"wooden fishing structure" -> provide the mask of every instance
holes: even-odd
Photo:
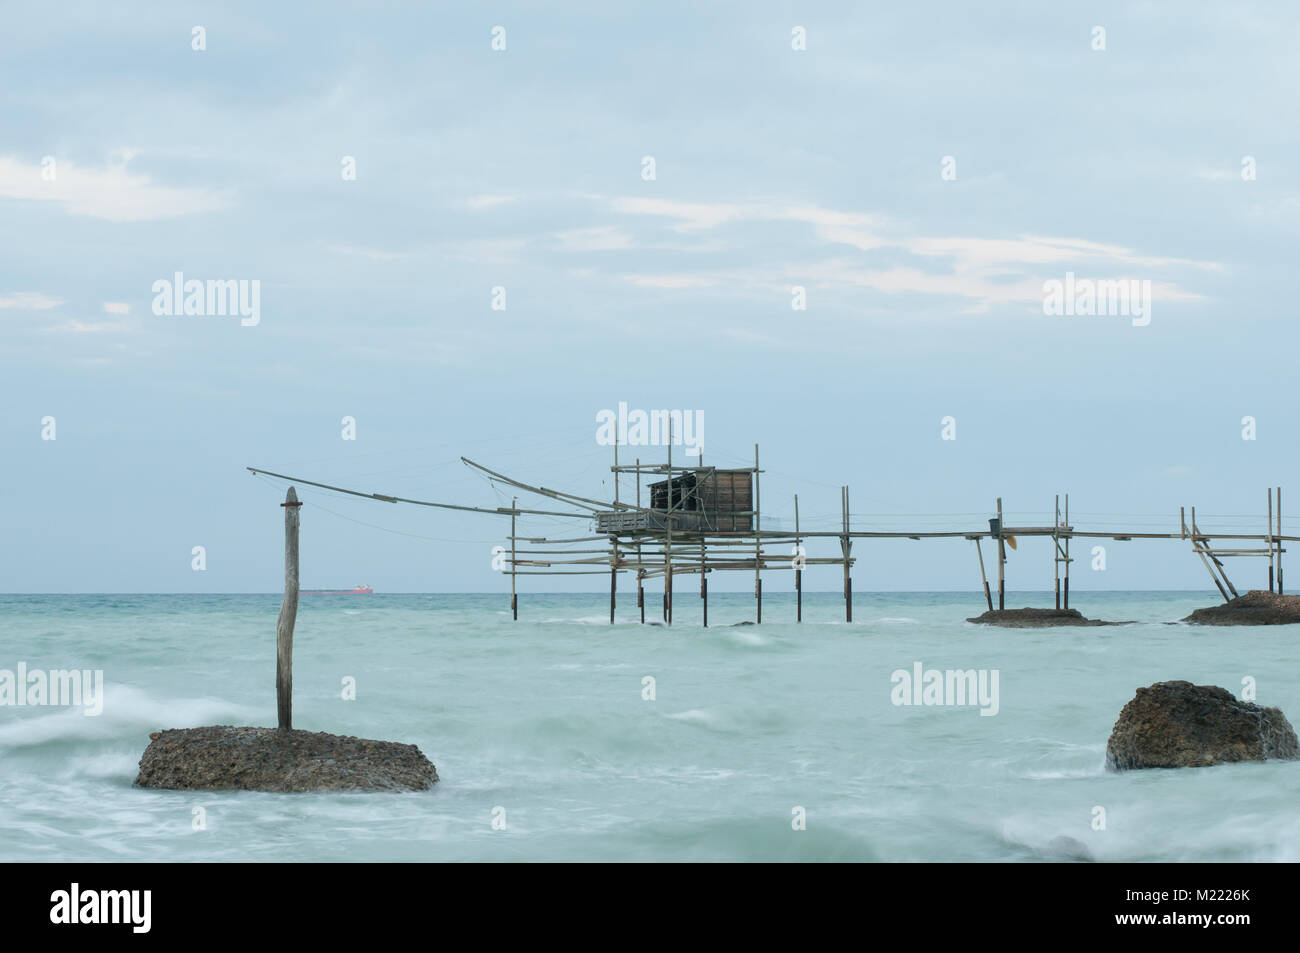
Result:
[[[619,574],[634,576],[640,622],[646,622],[646,586],[658,580],[662,592],[661,621],[672,624],[677,581],[697,577],[703,624],[708,625],[708,576],[717,572],[753,573],[756,623],[763,620],[763,572],[792,572],[796,621],[802,621],[804,570],[811,566],[841,566],[845,620],[853,619],[852,548],[856,541],[888,539],[963,539],[974,543],[987,608],[995,609],[982,542],[995,545],[997,609],[1005,609],[1007,549],[1016,550],[1021,539],[1040,537],[1052,540],[1056,609],[1070,609],[1071,541],[1085,539],[1129,541],[1137,539],[1187,540],[1226,601],[1238,595],[1222,563],[1229,557],[1267,557],[1269,591],[1283,592],[1282,558],[1286,543],[1300,539],[1282,532],[1281,488],[1270,489],[1264,533],[1210,532],[1198,526],[1195,508],[1180,508],[1178,531],[1150,532],[1081,529],[1070,524],[1068,495],[1057,497],[1052,525],[1004,526],[1002,499],[998,498],[987,526],[968,530],[919,531],[855,529],[851,521],[849,487],[841,487],[840,527],[832,531],[800,528],[798,495],[794,497],[794,530],[763,527],[761,507],[759,449],[755,444],[753,466],[722,468],[704,465],[702,454],[692,462],[674,464],[670,431],[665,463],[621,463],[614,445],[614,499],[603,501],[524,482],[464,457],[462,462],[494,483],[545,498],[565,509],[519,508],[517,495],[508,507],[480,507],[369,493],[248,466],[251,473],[390,504],[406,504],[510,517],[509,557],[502,552],[503,572],[509,576],[511,615],[518,620],[519,599],[518,576],[609,575],[609,622],[615,622]],[[517,521],[520,516],[568,517],[586,524],[586,532],[554,536],[521,536]],[[838,555],[809,556],[806,544],[822,541],[838,544]],[[620,476],[635,480],[635,503],[620,499]]]

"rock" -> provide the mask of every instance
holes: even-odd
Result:
[[[423,791],[439,780],[434,765],[413,745],[298,730],[284,732],[268,728],[221,726],[156,731],[140,762],[137,787],[194,790],[252,790],[276,792],[301,792],[326,790],[393,791]]]
[[[1086,619],[1077,609],[1020,608],[1022,609],[990,610],[977,617],[967,619],[968,622],[1013,627],[1089,626],[1115,625],[1120,623]]]
[[[1237,699],[1223,687],[1197,686],[1185,681],[1168,681],[1137,689],[1135,697],[1124,706],[1109,738],[1105,759],[1108,770],[1209,766],[1223,763],[1277,759],[1293,760],[1300,757],[1300,744],[1290,723],[1278,708],[1267,708]]]
[[[1252,590],[1223,604],[1196,610],[1182,621],[1191,623],[1209,625],[1267,625],[1300,623],[1300,595],[1283,595],[1262,590]]]
[[[1062,835],[1054,838],[1047,844],[1037,850],[1038,855],[1046,860],[1054,862],[1094,862],[1095,858],[1087,846],[1076,838]]]

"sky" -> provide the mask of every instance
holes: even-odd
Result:
[[[1010,521],[1050,522],[1055,495],[1069,493],[1075,528],[1177,532],[1179,506],[1197,506],[1201,527],[1263,532],[1268,486],[1286,486],[1300,459],[1293,420],[1294,251],[1300,217],[1297,10],[1281,4],[967,3],[341,4],[4,4],[0,20],[0,592],[274,592],[282,586],[283,483],[250,475],[248,466],[385,494],[495,508],[512,495],[461,464],[462,455],[525,481],[610,498],[612,449],[597,442],[597,414],[620,405],[702,414],[706,464],[747,466],[760,445],[764,520],[790,520],[796,492],[805,528],[836,527],[841,484],[850,486],[854,529],[981,529],[1001,496]],[[509,591],[490,561],[509,520],[358,500],[301,487],[304,586],[373,585],[377,591]],[[854,590],[975,590],[980,577],[969,541],[902,541],[857,544]],[[1104,571],[1076,562],[1072,589],[1210,588],[1186,542],[1108,543]],[[157,313],[156,283],[184,280],[258,282],[257,315]],[[1149,288],[1146,314],[1045,314],[1046,287],[1067,277]],[[1036,540],[1009,557],[1009,589],[1050,587],[1050,543]],[[601,578],[521,579],[524,592],[605,588]],[[1239,559],[1228,568],[1239,588],[1264,586],[1266,562]],[[838,590],[838,569],[809,570],[806,588]],[[520,530],[554,533],[562,521],[535,518]],[[747,590],[753,581],[738,573],[712,588]]]

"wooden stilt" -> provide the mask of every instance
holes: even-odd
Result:
[[[1277,493],[1277,521],[1276,525],[1277,547],[1277,575],[1278,583],[1277,590],[1278,594],[1284,594],[1283,581],[1282,559],[1283,545],[1281,487],[1276,487]]]
[[[998,497],[997,502],[998,536],[998,583],[999,595],[998,606],[999,610],[1005,609],[1005,581],[1004,577],[1005,549],[1002,516],[1002,500]]]
[[[705,544],[702,539],[700,550],[700,595],[702,602],[703,628],[708,626],[707,570],[707,560]]]
[[[644,568],[642,568],[642,546],[640,534],[637,535],[637,562],[638,568],[637,591],[637,604],[640,614],[640,623],[645,624],[644,581]],[[636,457],[636,504],[639,512],[641,506],[641,483],[640,460]]]
[[[802,622],[802,569],[796,567],[795,572],[796,608],[796,622]],[[797,493],[794,498],[796,542],[796,555],[798,554],[801,541],[799,530],[799,513],[798,498]]]
[[[666,543],[664,548],[665,560],[664,619],[665,623],[671,625],[672,621],[672,564],[671,560],[672,544],[672,513],[674,506],[674,495],[672,457],[672,421],[669,417],[668,426],[667,457],[667,473],[668,483],[667,487],[666,528]]]
[[[1269,556],[1268,577],[1268,588],[1270,593],[1274,591],[1274,581],[1275,559],[1273,536],[1273,490],[1269,487],[1268,494],[1268,515],[1266,541]]]
[[[516,514],[512,512],[511,519],[511,601],[512,620],[517,621],[518,617],[518,607],[516,587]],[[512,497],[512,510],[516,508],[517,497]]]
[[[1067,534],[1065,542],[1065,564],[1063,608],[1068,611],[1069,607],[1070,569],[1071,564],[1070,549],[1071,536]],[[1064,507],[1064,518],[1067,528],[1070,526],[1069,517],[1069,495],[1066,493]]]
[[[1057,610],[1061,610],[1060,547],[1059,530],[1061,521],[1060,498],[1058,494],[1055,502],[1053,530],[1053,554],[1054,572],[1055,606]]]
[[[986,575],[984,561],[982,557],[982,549],[979,537],[977,535],[974,539],[976,546],[980,569],[982,583],[988,609],[992,612],[993,606],[990,588]]]
[[[618,536],[611,536],[612,552],[610,587],[610,605],[609,616],[611,625],[615,624],[616,596],[616,578],[619,559],[619,551]],[[613,473],[615,510],[619,503],[619,486],[618,449],[621,438],[616,424],[614,447],[614,466]]]
[[[762,541],[760,480],[759,461],[759,447],[756,443],[754,448],[755,452],[754,478],[755,540],[755,587],[756,609],[756,624],[762,624],[762,595],[761,564]]]
[[[283,731],[292,730],[292,657],[293,639],[299,596],[299,511],[301,504],[298,500],[295,487],[289,486],[285,502],[281,505],[285,510],[285,579],[283,599],[277,622],[277,658],[276,673],[278,728]]]
[[[1195,519],[1195,507],[1191,507],[1191,514],[1192,520],[1190,528],[1184,526],[1184,535],[1190,534],[1194,550],[1201,559],[1213,579],[1225,602],[1230,601],[1229,595],[1210,562],[1206,557],[1205,549],[1197,539],[1197,531]]]
[[[842,550],[846,622],[852,622],[852,586],[850,572],[850,557],[851,549],[849,503],[849,488],[845,485],[842,489],[842,522],[843,534],[841,538],[841,546]]]
[[[1196,521],[1195,514],[1195,507],[1191,507],[1191,513],[1192,523],[1191,527],[1194,539],[1199,538],[1201,542],[1202,550],[1206,554],[1218,573],[1231,596],[1235,598],[1238,594],[1230,579],[1226,576],[1226,568],[1216,553],[1210,545],[1210,538],[1202,534]],[[1229,597],[1225,593],[1225,599]]]

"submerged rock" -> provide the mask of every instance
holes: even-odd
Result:
[[[298,730],[282,731],[269,728],[221,726],[156,731],[140,762],[137,787],[195,790],[252,790],[276,792],[339,791],[407,791],[426,790],[439,780],[434,765],[413,745]]]
[[[968,622],[1013,627],[1088,626],[1114,625],[1119,623],[1087,619],[1077,609],[1020,608],[1022,609],[989,610],[977,617],[967,619]]]
[[[1094,862],[1095,858],[1087,846],[1076,838],[1062,835],[1054,838],[1044,846],[1037,849],[1039,856],[1046,860],[1054,862]]]
[[[1279,594],[1261,590],[1252,590],[1223,604],[1196,610],[1182,621],[1196,624],[1215,625],[1267,625],[1300,623],[1300,596]]]
[[[1108,770],[1209,766],[1223,763],[1277,759],[1293,760],[1300,756],[1300,744],[1290,723],[1277,707],[1268,708],[1236,699],[1228,690],[1214,686],[1197,686],[1185,681],[1168,681],[1137,689],[1135,697],[1124,706],[1109,738],[1105,757]]]

